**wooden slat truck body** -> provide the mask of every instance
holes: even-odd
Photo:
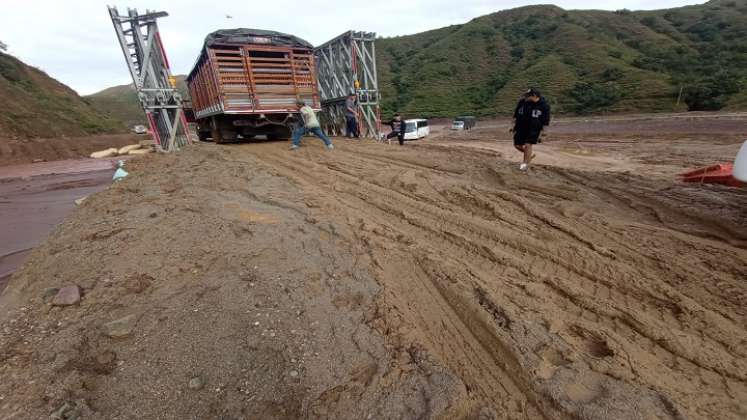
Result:
[[[265,134],[270,139],[290,137],[292,127],[298,120],[296,100],[300,98],[316,110],[321,110],[312,45],[291,35],[270,31],[250,29],[218,30],[208,35],[198,60],[186,80],[192,102],[199,137],[203,140],[209,137],[218,142],[229,142]]]

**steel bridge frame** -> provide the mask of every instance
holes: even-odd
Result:
[[[184,112],[182,98],[177,90],[163,46],[156,21],[159,18],[168,16],[167,12],[158,12],[147,10],[146,14],[140,15],[137,10],[128,8],[128,15],[120,15],[115,7],[109,6],[108,10],[141,104],[148,120],[158,151],[169,152],[178,150],[192,141]]]
[[[355,94],[357,98],[358,128],[362,136],[379,140],[381,129],[375,47],[376,34],[371,32],[354,31],[350,30],[315,48],[314,53],[316,58],[319,89],[323,111],[321,117],[323,126],[327,132],[333,135],[344,135],[346,130],[345,109],[345,101],[348,95]]]

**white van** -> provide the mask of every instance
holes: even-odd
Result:
[[[743,182],[747,182],[747,139],[741,147],[738,153],[733,166],[733,177]]]
[[[427,136],[430,132],[427,119],[409,119],[404,121],[405,125],[405,129],[404,140],[413,140],[423,138]]]

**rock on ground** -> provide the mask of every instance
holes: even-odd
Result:
[[[74,305],[79,303],[81,298],[80,292],[80,288],[76,285],[69,285],[63,287],[58,290],[56,294],[52,300],[52,305],[57,306],[67,306]]]

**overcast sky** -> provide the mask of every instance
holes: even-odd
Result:
[[[349,29],[372,31],[382,36],[405,35],[465,22],[473,18],[501,10],[532,4],[552,3],[567,9],[594,8],[612,10],[625,8],[633,10],[669,8],[701,3],[705,0],[598,0],[594,2],[579,0],[532,1],[524,0],[372,0],[366,3],[348,0],[261,0],[109,0],[109,4],[115,3],[122,15],[128,7],[136,7],[142,14],[146,8],[167,11],[170,16],[159,20],[159,27],[174,74],[187,73],[192,66],[206,34],[217,29],[243,27],[270,29],[297,35],[317,45]],[[84,95],[112,86],[132,82],[106,10],[107,1],[83,0],[0,0],[0,40],[8,45],[8,51],[25,62],[41,69]]]

